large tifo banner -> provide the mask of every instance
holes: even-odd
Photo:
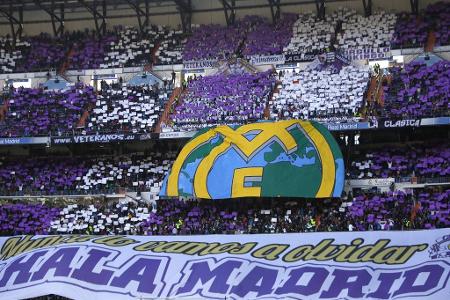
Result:
[[[1,253],[0,262],[0,300],[19,299],[55,294],[74,299],[214,299],[427,299],[449,299],[450,251],[450,229],[407,232],[360,232],[241,235],[176,236],[158,237],[130,236],[82,236],[78,235],[7,237],[0,238]]]
[[[344,165],[342,155],[338,145],[328,130],[322,125],[316,122],[310,121],[289,120],[277,122],[262,122],[235,127],[221,126],[200,131],[184,146],[173,165],[171,170],[164,181],[161,191],[161,196],[184,196],[208,199],[219,199],[245,197],[305,197],[312,198],[337,197],[341,195],[344,183]]]

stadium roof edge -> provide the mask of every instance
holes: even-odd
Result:
[[[77,17],[73,18],[67,17],[74,12],[79,12],[86,9],[86,5],[93,8],[94,0],[47,0],[43,1],[27,0],[15,0],[14,2],[6,1],[0,2],[0,10],[15,13],[21,11],[40,11],[44,10],[49,11],[59,9],[63,4],[65,9],[65,21],[81,21],[90,20],[93,18],[87,17]],[[188,2],[175,0],[147,0],[149,4],[149,16],[173,15],[178,14],[182,11],[186,11]],[[130,3],[137,3],[139,7],[145,7],[146,0],[139,0],[135,1],[129,0],[108,0],[106,3],[107,11],[118,11],[123,10],[125,6],[130,8]],[[262,8],[271,8],[269,1],[263,1],[258,4],[250,4],[245,0],[236,0],[234,10]],[[191,6],[190,13],[201,13],[218,11],[222,11],[224,7],[212,7],[208,6],[202,7],[200,0],[191,0]],[[279,6],[290,6],[316,4],[316,0],[295,0],[287,2],[280,1]],[[51,18],[49,14],[48,19],[35,20],[31,21],[24,19],[22,24],[34,24],[51,22]],[[136,17],[136,14],[115,14],[106,16],[110,19]],[[363,2],[360,0],[319,0],[325,3],[335,3],[340,2],[344,3],[353,2]],[[151,7],[166,7],[168,11],[158,12],[152,12]],[[0,25],[8,25],[9,22],[2,21]],[[99,8],[101,5],[101,1],[95,1]],[[0,14],[0,16],[6,17]]]

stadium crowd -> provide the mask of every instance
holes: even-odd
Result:
[[[389,47],[394,33],[394,29],[397,16],[394,14],[383,12],[379,12],[366,17],[359,15],[355,11],[347,18],[343,19],[341,26],[342,33],[338,33],[335,48],[347,48],[363,50],[365,48],[378,48]]]
[[[398,16],[393,37],[391,44],[393,48],[419,48],[424,46],[426,42],[428,35],[428,26],[426,22],[417,16],[406,13],[402,13],[398,15]]]
[[[396,146],[391,147],[387,146],[380,149],[370,150],[362,150],[361,154],[352,156],[351,164],[347,169],[347,177],[355,179],[374,178],[409,178],[414,177],[429,178],[450,177],[450,145],[445,142],[441,144],[421,145],[410,145],[402,147]]]
[[[297,20],[297,15],[293,14],[283,14],[277,22],[273,24],[265,18],[260,24],[255,25],[253,29],[249,31],[244,43],[242,53],[245,57],[272,55],[283,53],[283,48],[288,45],[292,35],[292,30],[294,22]]]
[[[42,87],[38,88],[26,88],[10,89],[2,96],[6,110],[0,110],[0,137],[49,136],[64,136],[76,134],[119,133],[147,133],[152,131],[157,123],[166,103],[172,92],[173,85],[166,80],[165,82],[156,82],[152,85],[145,84],[141,85],[125,85],[120,83],[108,84],[104,80],[100,82],[101,87],[99,92],[95,92],[93,87],[78,83],[64,90],[48,90]]]
[[[2,196],[15,195],[51,195],[74,194],[116,193],[121,189],[140,191],[149,191],[153,198],[157,198],[162,181],[175,157],[174,153],[170,152],[164,153],[157,152],[146,155],[141,153],[119,156],[95,156],[61,157],[55,156],[20,158],[8,156],[0,159],[0,188]]]
[[[264,113],[264,109],[271,95],[272,90],[275,84],[275,79],[271,70],[254,74],[250,73],[235,73],[229,74],[221,73],[210,76],[192,78],[187,87],[187,91],[179,100],[175,107],[172,117],[173,124],[166,124],[166,130],[194,130],[201,128],[218,124],[238,124],[247,123],[253,120],[258,120],[263,119]]]
[[[68,69],[82,70],[87,69],[124,67],[145,65],[150,63],[163,64],[173,64],[180,63],[182,59],[182,52],[185,42],[185,35],[182,31],[171,29],[161,26],[151,26],[140,32],[135,28],[118,26],[108,31],[103,35],[99,36],[92,30],[65,31],[63,35],[56,37],[44,32],[35,36],[27,36],[13,43],[11,36],[2,37],[0,41],[0,72],[4,73],[58,70],[66,63]]]
[[[322,19],[311,13],[299,14],[283,14],[274,24],[265,18],[258,16],[247,16],[236,20],[233,25],[225,26],[215,24],[203,25],[193,25],[193,33],[188,37],[180,30],[154,25],[150,25],[141,31],[135,28],[117,26],[100,36],[89,30],[67,31],[61,36],[55,37],[45,33],[34,36],[24,37],[14,43],[10,36],[3,37],[0,43],[0,69],[2,73],[40,71],[61,68],[67,61],[69,69],[85,69],[144,65],[149,63],[164,64],[177,64],[183,61],[210,59],[221,59],[236,55],[245,57],[278,54],[294,54],[310,59],[307,55],[315,55],[330,50],[364,50],[370,48],[394,47],[392,48],[424,47],[430,32],[434,34],[437,46],[450,44],[449,19],[450,6],[448,2],[439,2],[430,5],[418,16],[403,12],[398,14],[378,11],[369,16],[361,16],[354,10],[340,8],[328,14]]]
[[[318,19],[316,14],[311,13],[309,14],[300,14],[293,26],[293,35],[288,45],[284,48],[284,52],[287,54],[297,53],[304,58],[308,54],[316,55],[330,48],[331,41],[334,37],[337,16],[340,12],[337,12],[326,16],[325,20]]]
[[[137,201],[126,201],[103,203],[98,201],[84,204],[80,203],[57,206],[45,203],[41,204],[25,203],[4,204],[0,206],[0,235],[33,234],[110,234],[159,235],[226,234],[273,233],[330,231],[402,230],[442,228],[450,225],[449,212],[449,200],[450,190],[435,191],[423,190],[419,192],[406,194],[400,191],[381,193],[366,191],[354,196],[350,193],[341,199],[241,199],[237,201],[225,200],[190,200],[169,199],[148,203]]]
[[[67,90],[59,91],[50,91],[39,88],[25,88],[11,89],[4,99],[7,107],[7,112],[0,120],[0,136],[5,137],[40,136],[45,135],[60,135],[67,132],[73,132],[77,127],[82,113],[90,106],[95,104],[96,96],[92,87],[81,84],[76,84]]]
[[[90,115],[84,130],[87,133],[100,133],[109,132],[113,133],[126,132],[151,132],[156,124],[167,100],[169,99],[171,91],[171,85],[162,86],[160,87],[157,83],[152,86],[145,85],[141,86],[130,86],[132,85],[121,86],[116,84],[110,85],[104,83],[95,105]]]
[[[328,120],[345,118],[350,119],[356,116],[363,104],[364,96],[369,80],[369,73],[367,69],[355,67],[351,65],[345,66],[337,60],[331,64],[321,64],[313,68],[300,71],[290,71],[286,70],[283,74],[281,82],[280,92],[274,94],[271,116],[275,119],[289,119],[293,118],[304,119],[315,119]]]
[[[378,11],[365,17],[350,9],[339,9],[321,19],[315,13],[283,14],[274,23],[261,16],[246,16],[227,26],[213,24],[192,26],[192,33],[186,34],[180,29],[151,25],[141,29],[118,26],[100,36],[90,30],[67,32],[58,37],[45,33],[12,41],[11,36],[0,37],[0,73],[77,70],[116,68],[142,66],[148,71],[155,65],[170,65],[172,81],[154,79],[152,84],[137,85],[101,82],[99,92],[79,81],[63,90],[49,90],[43,85],[39,88],[15,88],[7,86],[0,98],[0,138],[47,136],[87,135],[105,133],[153,133],[163,119],[163,131],[195,130],[221,124],[243,124],[260,120],[311,119],[327,122],[387,120],[450,116],[449,96],[450,80],[449,62],[444,59],[433,64],[416,60],[381,71],[376,65],[372,81],[370,69],[350,60],[350,52],[369,52],[373,49],[427,48],[432,40],[438,46],[450,45],[450,3],[446,1],[430,5],[418,15]],[[286,198],[251,198],[211,200],[177,198],[160,199],[160,190],[176,156],[175,152],[159,149],[143,153],[82,156],[39,155],[19,156],[9,153],[0,159],[0,236],[25,235],[122,235],[167,236],[219,234],[252,234],[322,232],[354,231],[423,230],[450,227],[450,189],[441,183],[450,180],[450,146],[444,135],[441,143],[412,142],[402,146],[397,144],[367,145],[346,148],[346,179],[363,179],[355,182],[392,178],[391,186],[382,191],[373,185],[371,189],[349,188],[338,198],[308,199]],[[215,59],[219,67],[209,76],[189,75],[168,114],[163,112],[175,86],[175,63]],[[259,71],[244,60],[279,54],[310,64],[304,69]],[[375,82],[381,86],[380,99],[368,98],[369,87]],[[51,295],[34,298],[36,300],[66,300],[62,296]],[[436,184],[432,186],[410,187],[416,182]],[[116,148],[114,154],[128,150]]]
[[[442,60],[428,67],[424,62],[414,61],[404,66],[404,68],[397,67],[391,68],[391,74],[383,85],[384,105],[380,109],[379,115],[385,116],[402,117],[427,117],[441,115],[449,115],[450,69],[450,62]]]
[[[131,201],[114,203],[71,204],[64,206],[31,203],[3,204],[0,208],[2,234],[39,233],[136,234],[156,235],[177,234],[301,232],[308,231],[417,229],[449,226],[448,197],[450,190],[424,190],[415,194],[392,190],[389,194],[369,191],[347,194],[340,199],[306,200],[244,200],[237,204],[231,201],[207,201],[171,199],[159,200],[159,190],[176,154],[159,153],[141,154],[101,157],[32,157],[24,159],[5,157],[0,160],[0,189],[3,195],[43,195],[108,193],[124,189],[150,193],[152,202]],[[89,30],[69,32],[57,38],[45,33],[14,42],[9,37],[0,38],[0,67],[2,72],[27,71],[60,68],[66,61],[74,69],[121,67],[151,64],[174,64],[189,60],[210,59],[238,60],[239,55],[246,57],[279,54],[319,54],[339,50],[391,47],[423,47],[428,37],[428,32],[433,31],[439,46],[449,44],[448,25],[449,5],[444,2],[428,6],[422,16],[381,12],[364,17],[351,10],[340,9],[320,20],[313,14],[286,14],[273,24],[263,17],[247,16],[227,27],[215,24],[194,26],[192,35],[187,38],[181,31],[159,26],[149,26],[142,31],[128,27],[118,27],[99,37]],[[182,94],[175,102],[166,130],[192,130],[219,124],[240,124],[263,119],[318,119],[328,121],[359,118],[370,76],[369,70],[349,64],[338,58],[320,57],[303,71],[257,72],[246,64],[221,64],[217,73],[209,76],[195,76],[188,79]],[[40,88],[11,88],[3,95],[0,116],[0,136],[5,137],[55,135],[59,136],[80,131],[84,134],[107,132],[149,132],[153,130],[173,87],[173,83],[138,86],[102,83],[98,96],[90,86],[78,83],[63,91],[51,91]],[[393,67],[383,83],[383,97],[376,114],[383,117],[423,117],[448,114],[449,63],[443,60],[432,65],[415,61],[400,67]],[[353,156],[346,177],[353,179],[380,178],[447,178],[450,174],[448,143],[438,145],[422,145],[377,149]]]
[[[431,4],[426,8],[425,13],[425,17],[429,24],[431,30],[435,32],[436,38],[436,44],[440,46],[446,45],[450,45],[450,34],[449,30],[450,26],[450,4],[446,1],[442,1],[435,3]]]
[[[16,69],[16,65],[17,61],[23,59],[23,52],[20,50],[23,48],[29,47],[29,43],[26,41],[20,41],[22,40],[16,41],[15,47],[13,47],[13,40],[9,35],[4,37],[0,37],[0,69],[1,69],[0,73],[11,73]]]

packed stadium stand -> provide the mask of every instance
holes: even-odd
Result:
[[[449,111],[449,94],[450,64],[448,61],[442,60],[430,66],[426,65],[425,62],[412,62],[402,67],[396,67],[392,68],[391,73],[384,87],[384,95],[382,112],[384,115],[397,117],[404,116],[419,117],[443,115],[448,115]]]
[[[397,16],[397,20],[393,37],[391,43],[392,47],[397,49],[400,48],[419,48],[424,46],[427,40],[428,34],[428,24],[422,19],[417,16],[406,13],[402,13]]]
[[[161,26],[151,26],[141,32],[136,28],[130,27],[126,27],[118,32],[119,38],[115,41],[111,41],[109,45],[109,50],[104,57],[104,61],[100,66],[101,68],[122,67],[126,67],[144,65],[151,63],[158,64],[176,64],[181,62],[181,51],[183,47],[184,33],[179,30],[175,30]],[[156,56],[158,60],[154,61],[153,51],[157,51]]]
[[[312,13],[308,14],[301,14],[293,26],[293,35],[288,45],[284,49],[284,53],[298,53],[303,56],[307,54],[317,54],[326,50],[330,47],[332,39],[334,39],[335,31],[335,27],[337,24],[337,16],[333,15],[327,16],[325,20],[318,19],[316,15]]]
[[[2,205],[0,215],[4,222],[1,227],[1,235],[13,235],[34,233],[39,234],[88,234],[101,235],[105,234],[148,235],[238,234],[253,233],[278,233],[332,231],[401,230],[443,228],[449,225],[448,210],[450,190],[435,192],[425,190],[416,195],[407,194],[403,192],[375,193],[363,193],[337,201],[329,199],[319,201],[279,200],[271,203],[257,200],[244,200],[237,208],[228,201],[200,201],[160,200],[157,205],[140,202],[117,202],[106,205],[100,203],[86,204],[70,204],[66,206],[43,205],[18,203]],[[413,211],[415,216],[411,218]]]
[[[450,37],[448,29],[450,24],[449,18],[450,8],[447,2],[439,2],[437,3],[431,4],[426,8],[425,15],[430,26],[434,31],[436,35],[436,45],[450,45]]]
[[[432,178],[449,177],[450,173],[449,163],[450,157],[449,146],[447,142],[443,144],[429,145],[415,145],[403,147],[394,147],[387,149],[378,149],[374,151],[367,151],[360,159],[356,154],[353,158],[351,164],[348,169],[348,176],[352,178],[386,178],[390,177],[397,178],[409,178],[413,177]]]
[[[5,37],[0,37],[0,63],[1,73],[10,73],[16,70],[16,66],[17,62],[21,60],[23,55],[20,49],[29,46],[29,43],[26,41],[16,41],[15,50],[12,46],[12,39],[9,36]]]
[[[163,38],[159,42],[159,46],[155,52],[156,60],[155,64],[160,65],[170,65],[181,64],[183,60],[182,55],[183,50],[185,46],[187,39],[185,35],[182,30],[173,29],[165,28]]]
[[[69,132],[73,132],[83,112],[90,105],[94,104],[96,97],[92,87],[81,84],[77,84],[65,91],[46,91],[40,88],[19,88],[15,90],[9,90],[10,94],[6,97],[5,101],[8,107],[4,120],[0,122],[1,132],[1,136],[6,137],[36,136],[49,135],[60,135]]]
[[[167,124],[172,130],[192,130],[208,126],[219,124],[241,124],[250,122],[252,120],[259,120],[263,118],[264,110],[275,82],[272,71],[267,71],[254,74],[245,73],[239,74],[220,74],[196,78],[193,78],[188,84],[186,93],[179,100],[179,102],[175,108],[172,116],[173,120],[173,125]]]
[[[151,49],[155,46],[150,39],[144,33],[142,36],[136,28],[126,28],[120,32],[118,40],[110,42],[109,46],[110,50],[104,58],[105,62],[99,66],[103,67],[101,68],[115,67],[144,64],[145,65],[150,57]]]
[[[368,17],[364,17],[356,14],[356,12],[349,17],[344,19],[341,24],[341,29],[343,33],[338,33],[336,44],[336,48],[346,48],[363,49],[369,47],[377,48],[390,46],[390,42],[393,34],[396,21],[396,15],[383,12],[372,15]]]
[[[271,24],[268,20],[265,20],[259,24],[254,25],[254,28],[248,34],[244,43],[242,53],[243,55],[248,56],[261,55],[259,56],[279,54],[283,53],[283,48],[288,44],[291,38],[293,23],[297,20],[297,16],[294,14],[284,14],[275,24]]]
[[[239,45],[242,41],[245,33],[242,28],[244,24],[240,23],[235,26],[228,28],[217,24],[201,25],[193,29],[192,36],[188,39],[183,52],[183,60],[187,60],[206,59],[210,58],[214,59],[226,57],[236,52]]]
[[[34,194],[39,195],[90,194],[110,192],[114,193],[121,188],[151,191],[153,196],[158,196],[162,181],[174,158],[174,153],[151,153],[147,156],[140,154],[134,154],[118,156],[91,157],[87,156],[71,157],[36,157],[24,159],[17,157],[3,157],[1,161],[0,180],[3,195],[25,195]],[[158,188],[155,192],[154,187]]]
[[[152,0],[144,1],[51,0],[45,1],[17,0],[0,6],[0,82],[0,299],[60,300],[77,299],[448,299],[450,244],[450,62],[450,5],[449,1],[283,1]]]
[[[275,94],[272,100],[273,104],[272,116],[277,119],[287,119],[291,118],[298,119],[351,119],[355,117],[364,103],[364,95],[369,82],[369,74],[368,70],[350,65],[346,66],[337,61],[334,64],[320,65],[313,69],[303,70],[298,72],[294,70],[293,72],[287,71],[283,74],[279,93]]]
[[[67,34],[63,37],[57,38],[47,33],[42,33],[39,35],[24,38],[25,45],[17,48],[21,53],[21,59],[17,62],[15,71],[23,72],[34,71],[41,71],[60,67],[64,61],[69,48],[67,41],[71,39],[71,35]],[[74,32],[74,39],[79,37],[80,33],[76,34]]]
[[[105,84],[90,115],[86,125],[86,133],[99,132],[150,132],[155,125],[163,108],[165,103],[168,99],[171,91],[169,86],[159,88],[158,85],[152,86],[109,86]]]

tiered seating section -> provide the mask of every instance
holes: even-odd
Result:
[[[271,114],[272,118],[277,119],[318,119],[322,120],[349,119],[356,117],[359,110],[363,104],[364,96],[369,80],[369,73],[367,69],[355,67],[351,65],[344,66],[337,61],[335,63],[326,65],[320,65],[313,69],[309,69],[297,72],[285,71],[281,81],[281,91],[274,95],[271,105],[272,109]]]
[[[22,59],[18,60],[16,66],[16,72],[48,71],[50,69],[58,69],[64,62],[66,55],[70,48],[70,40],[81,38],[81,34],[77,32],[70,34],[65,34],[64,37],[58,39],[47,33],[41,33],[41,35],[24,38],[28,46],[29,47],[19,47],[18,49],[21,53]]]
[[[450,45],[450,36],[449,32],[450,22],[449,18],[450,10],[450,3],[442,1],[429,5],[422,14],[417,17],[412,15],[403,14],[399,14],[392,43],[393,48],[420,48],[426,45],[428,32],[434,32],[436,36],[436,46]]]
[[[166,90],[157,86],[105,86],[96,101],[96,105],[92,112],[88,121],[86,130],[88,133],[97,132],[109,132],[113,133],[122,132],[131,132],[135,133],[142,132],[150,132],[154,127],[157,122],[165,103],[170,96],[171,91],[168,86]]]
[[[116,193],[122,188],[137,191],[150,191],[154,200],[158,196],[162,181],[175,157],[175,153],[169,152],[167,153],[151,153],[147,155],[139,154],[110,157],[54,157],[32,157],[28,158],[6,157],[0,159],[0,183],[2,195],[53,195],[111,193]]]
[[[311,13],[305,14],[300,14],[293,27],[293,35],[288,45],[283,49],[286,54],[297,53],[304,56],[308,54],[316,55],[325,51],[330,47],[332,39],[334,39],[335,34],[335,30],[337,23],[337,19],[339,12],[329,15],[327,15],[325,20],[318,19],[316,14]]]
[[[107,54],[108,48],[118,40],[117,32],[108,32],[107,34],[100,37],[96,36],[94,32],[85,35],[83,40],[76,41],[72,49],[75,50],[74,51],[70,59],[70,67],[77,70],[94,69],[100,68]]]
[[[156,84],[152,86],[145,85],[139,86],[105,85],[99,94],[94,93],[93,87],[78,84],[65,91],[50,91],[39,88],[35,89],[20,88],[11,90],[9,95],[5,95],[7,110],[3,120],[0,117],[0,137],[49,136],[65,136],[77,134],[115,133],[148,133],[153,130],[158,121],[164,106],[172,92],[170,84],[165,86]]]
[[[347,208],[347,217],[350,223],[349,228],[360,231],[371,230],[404,230],[410,228],[421,229],[444,228],[450,226],[449,215],[449,200],[450,190],[446,190],[442,192],[436,192],[424,191],[414,195],[408,194],[398,191],[380,195],[374,194],[364,194],[356,196]]]
[[[0,40],[0,69],[2,73],[36,71],[42,71],[50,69],[59,69],[69,58],[69,69],[87,69],[111,67],[138,66],[153,63],[166,65],[179,63],[183,61],[206,59],[221,59],[236,55],[245,57],[278,54],[315,55],[329,50],[378,48],[387,47],[397,48],[422,47],[427,43],[428,32],[434,32],[437,46],[450,44],[449,23],[450,6],[449,2],[438,2],[427,7],[419,17],[404,13],[394,14],[381,11],[365,18],[352,10],[339,9],[327,15],[324,20],[319,20],[314,13],[299,14],[285,14],[274,24],[268,19],[258,16],[247,16],[236,21],[234,25],[227,27],[215,24],[194,26],[192,35],[187,38],[181,31],[153,25],[140,32],[134,28],[115,28],[100,37],[90,30],[69,32],[58,38],[45,34],[25,38],[14,46],[9,36]]]
[[[16,70],[16,66],[17,62],[23,58],[23,54],[21,49],[26,48],[30,46],[27,41],[16,41],[16,46],[14,49],[12,39],[9,37],[0,37],[0,73],[11,73]]]
[[[429,24],[430,24],[431,30],[435,31],[436,35],[436,44],[440,46],[441,45],[450,45],[450,34],[449,30],[450,26],[450,3],[442,1],[437,3],[431,4],[426,8],[426,17]]]
[[[159,40],[159,45],[155,53],[156,60],[154,63],[157,65],[170,65],[181,64],[183,60],[182,54],[186,43],[187,39],[185,35],[182,30],[177,30],[166,28],[161,28],[159,35],[162,37]]]
[[[145,65],[152,63],[165,65],[170,64],[179,64],[182,60],[181,56],[185,38],[181,30],[174,30],[161,26],[151,26],[146,28],[141,33],[137,28],[127,27],[118,32],[118,38],[107,45],[109,49],[100,65],[101,68],[127,67]]]
[[[386,178],[390,177],[395,178],[409,178],[413,177],[426,178],[450,177],[450,168],[449,164],[450,158],[450,149],[449,145],[444,143],[439,145],[422,145],[410,146],[401,148],[397,147],[386,147],[373,151],[365,151],[363,157],[354,157],[347,171],[347,176],[354,179],[377,178]]]
[[[141,153],[120,156],[88,157],[39,157],[23,158],[11,156],[0,159],[0,190],[3,195],[44,195],[113,193],[121,190],[126,191],[149,192],[151,201],[144,203],[138,193],[135,198],[109,203],[79,201],[75,204],[66,205],[55,202],[45,204],[1,203],[0,208],[0,235],[23,234],[139,234],[147,235],[268,233],[332,231],[399,230],[441,228],[450,226],[449,190],[440,187],[416,189],[407,193],[393,189],[386,194],[371,190],[345,194],[339,199],[241,199],[237,202],[228,200],[203,201],[172,199],[159,199],[158,195],[164,179],[176,156],[175,152],[153,152],[145,155]],[[354,162],[347,168],[347,178],[377,178],[396,177],[396,183],[401,183],[404,176],[444,178],[449,176],[450,146],[446,143],[438,145],[428,144],[390,147],[385,146],[380,150],[364,150],[365,155],[361,156],[357,153],[351,153],[350,161]]]
[[[292,35],[292,30],[294,22],[297,20],[297,15],[293,14],[283,14],[277,22],[273,25],[268,19],[263,19],[259,24],[255,24],[248,34],[244,43],[242,52],[244,56],[254,56],[261,55],[259,56],[279,54],[283,52],[283,48],[288,45]]]
[[[217,124],[240,124],[247,123],[253,120],[258,120],[263,118],[265,107],[275,83],[275,80],[271,70],[254,74],[248,73],[220,74],[192,79],[187,88],[187,92],[182,96],[175,108],[172,118],[173,124],[165,124],[173,130],[195,130],[200,128]]]
[[[34,157],[27,159],[12,156],[0,159],[0,192],[7,195],[34,193],[47,194],[56,194],[110,190],[121,187],[129,187],[138,190],[161,186],[163,178],[176,155],[172,152],[164,153],[155,152],[145,156],[139,154],[111,157],[107,156],[98,158],[83,157]],[[351,154],[346,171],[346,178],[351,179],[394,178],[397,182],[410,181],[413,176],[424,183],[426,179],[441,179],[450,177],[450,145],[445,142],[438,144],[414,144],[406,146],[384,146],[380,148],[362,150]]]
[[[338,33],[335,47],[344,49],[348,48],[353,49],[378,48],[389,47],[394,31],[396,20],[396,16],[397,15],[383,12],[375,13],[368,17],[364,17],[355,13],[353,13],[350,17],[343,19],[341,26],[342,33]]]
[[[141,35],[138,29],[134,28],[126,28],[120,32],[117,40],[110,42],[109,46],[110,50],[106,54],[104,61],[100,65],[101,68],[110,68],[134,65],[145,65],[151,58],[151,51],[155,45],[153,44],[153,40],[150,39],[150,36],[146,36],[147,32]]]
[[[182,31],[169,29],[162,26],[151,26],[141,33],[136,28],[116,28],[99,37],[95,32],[87,30],[83,31],[66,32],[62,37],[55,37],[46,33],[35,36],[25,37],[14,46],[10,37],[0,38],[0,73],[48,71],[49,69],[58,70],[68,61],[68,68],[77,70],[88,69],[139,66],[152,63],[161,64],[177,64],[182,62],[182,52],[185,42],[185,35]]]
[[[236,53],[240,44],[245,36],[243,29],[242,23],[239,23],[231,27],[225,27],[217,24],[201,25],[193,29],[192,36],[188,39],[183,52],[183,59],[189,61],[189,60],[210,59],[224,58]]]
[[[7,98],[8,110],[4,120],[0,122],[0,135],[3,137],[9,137],[61,135],[62,134],[73,133],[84,110],[94,103],[96,98],[92,87],[78,84],[65,91],[48,91],[41,89],[31,89],[21,88],[12,91],[12,94]]]
[[[450,226],[449,190],[440,188],[405,193],[394,189],[388,193],[366,192],[345,195],[340,199],[306,200],[242,200],[237,204],[231,201],[159,200],[159,191],[176,155],[170,152],[118,156],[90,157],[15,157],[11,155],[0,159],[0,194],[4,196],[114,193],[128,191],[137,191],[136,199],[111,203],[81,203],[65,205],[54,203],[0,203],[0,235],[29,234],[117,234],[163,235],[269,233],[328,231],[433,229]],[[214,59],[235,56],[254,56],[286,53],[315,54],[342,49],[363,49],[369,47],[424,47],[430,32],[434,32],[437,45],[449,45],[450,4],[441,2],[429,6],[422,16],[396,15],[381,12],[365,18],[349,10],[339,10],[320,21],[313,14],[285,15],[273,26],[267,19],[251,16],[238,20],[234,26],[205,25],[195,28],[191,37],[186,40],[183,32],[152,26],[141,32],[131,28],[115,29],[99,39],[90,32],[72,32],[58,39],[46,34],[25,38],[14,45],[9,37],[0,39],[0,68],[3,73],[58,69],[69,59],[69,68],[82,69],[122,67],[151,64],[177,64],[185,60]],[[234,65],[212,76],[191,78],[165,125],[166,130],[193,130],[218,124],[240,124],[266,118],[279,119],[297,118],[336,121],[356,118],[364,104],[364,96],[369,80],[368,70],[338,62],[326,63],[315,61],[311,68],[298,72],[282,72],[279,76],[279,91],[272,97],[277,78],[272,71],[254,73]],[[104,85],[98,96],[91,87],[77,84],[64,91],[46,91],[42,89],[12,89],[2,97],[0,114],[0,137],[64,135],[81,131],[86,134],[105,132],[149,132],[153,130],[172,87]],[[403,69],[395,67],[382,88],[383,96],[377,116],[390,118],[423,117],[449,115],[449,62],[442,61],[430,66],[420,62],[408,63]],[[398,183],[412,178],[438,180],[450,177],[450,150],[448,142],[437,145],[418,145],[370,150],[351,158],[346,172],[348,179],[395,178]],[[143,203],[138,195],[148,191],[153,202]]]
[[[406,65],[403,70],[399,67],[393,68],[390,83],[384,86],[384,106],[379,114],[395,117],[421,117],[449,115],[449,91],[450,69],[450,62],[444,60],[429,66],[422,62],[413,62]]]
[[[90,165],[86,173],[80,178],[75,190],[88,192],[91,190],[98,190],[96,191],[107,190],[112,191],[119,187],[124,188],[128,188],[139,191],[151,191],[154,199],[158,197],[159,191],[163,180],[175,158],[175,153],[169,152],[163,154],[159,153],[150,153],[147,157],[139,154],[114,157],[97,158],[90,161]]]
[[[337,59],[333,62],[322,62],[318,60],[302,71],[282,71],[278,76],[271,71],[252,73],[242,65],[229,65],[220,73],[209,76],[189,78],[186,89],[172,107],[173,110],[163,126],[164,131],[187,131],[220,124],[242,124],[268,118],[276,120],[297,118],[304,119],[313,119],[326,122],[348,121],[361,119],[370,77],[369,69],[346,64]],[[54,136],[69,135],[80,132],[85,134],[100,133],[148,133],[154,130],[172,92],[172,84],[148,86],[137,86],[105,85],[99,94],[95,95],[92,88],[78,84],[65,91],[47,91],[40,89],[16,89],[3,97],[8,107],[0,119],[1,137],[39,136]],[[450,63],[443,60],[429,66],[422,61],[414,61],[402,67],[393,67],[383,84],[381,101],[369,112],[375,116],[397,119],[449,116],[449,91]],[[79,121],[86,110],[90,114],[85,123]],[[279,81],[275,89],[277,76]]]
[[[263,200],[256,201],[241,199],[238,205],[232,201],[198,201],[162,200],[152,204],[134,201],[103,204],[70,204],[66,206],[27,204],[8,204],[0,206],[0,235],[31,234],[71,234],[170,235],[209,234],[276,233],[328,231],[404,230],[442,228],[450,225],[448,209],[450,190],[436,191],[424,190],[413,195],[400,192],[390,192],[386,194],[363,193],[355,196],[341,199],[307,200],[293,200],[277,199],[271,204]]]
[[[395,26],[395,30],[391,44],[392,48],[396,49],[401,48],[420,48],[424,46],[427,40],[428,34],[428,25],[422,18],[409,14],[403,13],[398,15],[397,22]]]

